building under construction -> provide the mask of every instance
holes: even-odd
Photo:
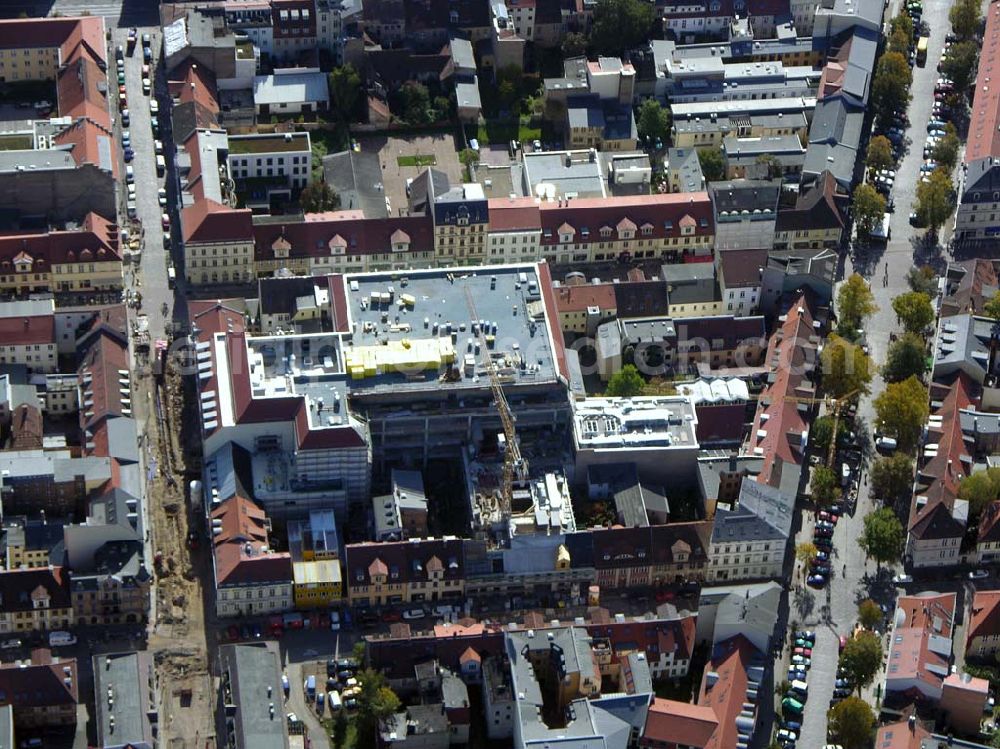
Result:
[[[568,390],[570,367],[562,341],[547,264],[463,269],[461,273],[443,269],[329,277],[328,333],[252,337],[231,322],[212,325],[205,314],[195,335],[206,464],[215,467],[215,473],[206,476],[205,489],[212,500],[225,500],[225,490],[239,484],[255,487],[254,496],[275,517],[303,512],[325,495],[341,515],[349,502],[367,502],[372,472],[385,478],[393,467],[422,468],[432,459],[459,460],[464,454],[505,455],[514,423],[521,444],[568,446],[571,418]],[[242,461],[212,459],[235,444],[250,457]],[[241,463],[249,474],[234,482],[222,474]],[[504,407],[498,408],[497,386],[502,387]]]

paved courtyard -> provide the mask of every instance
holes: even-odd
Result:
[[[462,182],[463,170],[456,151],[457,146],[453,133],[440,134],[387,136],[383,135],[357,136],[363,152],[378,152],[382,171],[384,191],[389,203],[391,215],[399,215],[399,210],[407,206],[406,179],[416,178],[427,166],[399,165],[399,158],[422,156],[431,156],[434,160],[433,168],[446,173],[452,182]]]

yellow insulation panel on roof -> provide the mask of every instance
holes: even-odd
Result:
[[[351,347],[345,354],[345,365],[354,380],[394,372],[410,373],[427,370],[436,370],[444,364],[454,362],[456,357],[452,341],[446,337],[435,337],[418,339],[411,338],[390,342],[386,345],[360,346]]]

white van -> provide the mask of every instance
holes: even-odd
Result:
[[[73,645],[77,642],[77,638],[71,633],[64,631],[54,631],[49,634],[49,643],[50,647],[68,646]]]
[[[882,436],[877,439],[875,444],[878,449],[893,452],[897,446],[897,442],[895,438]]]
[[[163,155],[156,155],[156,170],[158,176],[163,176],[165,172],[165,160]]]
[[[808,697],[808,685],[806,681],[794,680],[790,684],[790,689],[800,695],[803,700]]]

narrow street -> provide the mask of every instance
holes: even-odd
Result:
[[[950,27],[948,19],[949,0],[924,0],[924,19],[931,26],[927,65],[914,67],[907,135],[909,149],[897,166],[894,194],[895,210],[891,219],[891,239],[885,248],[876,247],[860,250],[846,265],[844,278],[857,271],[869,281],[880,311],[867,321],[865,328],[871,356],[876,365],[884,363],[890,335],[897,328],[892,307],[893,297],[910,290],[905,277],[912,267],[930,263],[942,271],[945,260],[939,247],[928,248],[924,241],[924,231],[909,226],[909,215],[919,180],[923,146],[934,97],[937,68]],[[869,597],[891,608],[896,596],[891,581],[894,571],[884,567],[876,581],[876,563],[867,561],[856,541],[863,532],[863,517],[876,506],[869,495],[868,470],[875,454],[868,454],[863,470],[855,512],[841,518],[834,534],[833,577],[826,589],[816,591],[801,584],[794,586],[789,599],[789,621],[818,632],[809,675],[810,690],[802,723],[802,735],[816,738],[817,745],[826,734],[828,714],[836,677],[839,635],[849,635],[855,624],[857,603]],[[875,431],[873,401],[885,386],[880,376],[876,374],[869,394],[860,400],[856,424],[861,434],[873,440]],[[805,517],[796,543],[811,540],[814,519]],[[881,674],[863,696],[871,705],[876,705],[875,688],[881,681]],[[782,679],[787,669],[787,650],[782,666],[776,666],[776,682]],[[893,15],[898,10],[899,2],[892,3]]]

